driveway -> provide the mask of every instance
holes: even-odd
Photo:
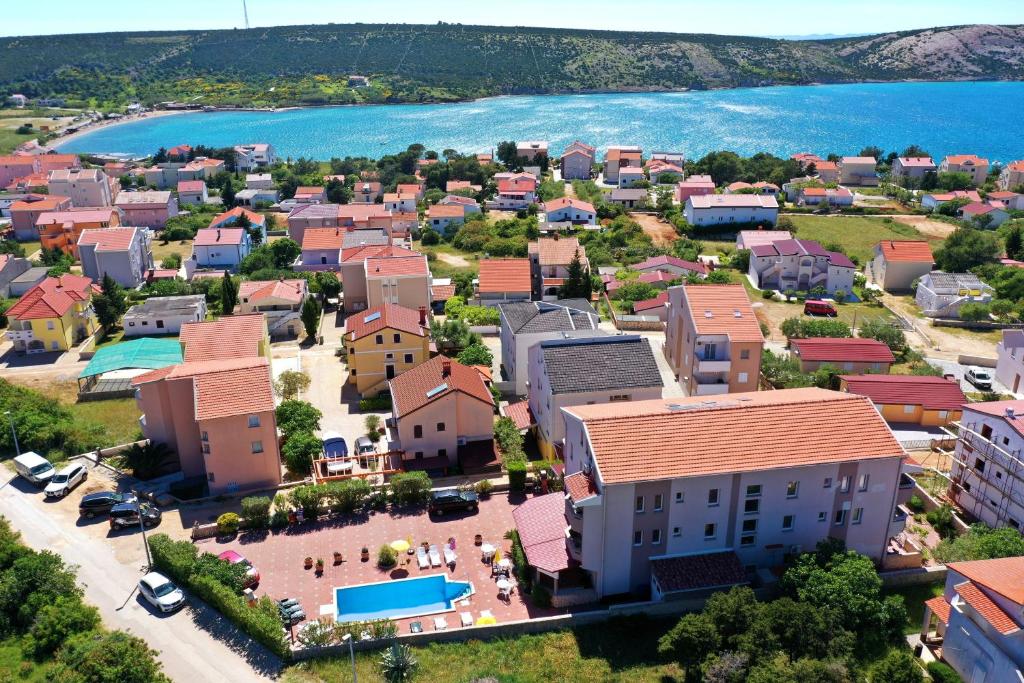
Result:
[[[962,364],[956,361],[932,357],[926,357],[925,360],[931,364],[942,369],[946,373],[953,374],[959,382],[964,392],[979,392],[983,390],[973,385],[965,379],[965,373],[972,366]],[[1011,390],[1000,383],[995,378],[995,368],[984,368],[988,370],[993,377],[993,382],[992,391],[1003,394],[1013,394]]]
[[[87,485],[82,485],[65,500],[54,503],[45,502],[40,491],[1,466],[0,511],[21,534],[23,542],[38,550],[46,549],[60,554],[67,564],[78,565],[78,581],[84,588],[86,601],[99,608],[105,626],[128,631],[143,639],[156,651],[167,675],[174,681],[208,681],[255,682],[272,680],[281,668],[280,660],[246,636],[212,609],[194,598],[190,598],[188,607],[167,616],[155,613],[138,596],[134,586],[145,571],[145,557],[139,533],[126,531],[109,536],[105,521],[78,520],[77,503]],[[86,484],[91,484],[100,473],[94,471]]]

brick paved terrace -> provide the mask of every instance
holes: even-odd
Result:
[[[197,543],[200,552],[220,553],[229,549],[235,550],[252,562],[260,572],[262,579],[255,593],[277,599],[289,597],[299,599],[309,621],[318,618],[322,606],[333,605],[335,588],[359,584],[445,573],[452,581],[471,581],[475,590],[467,607],[457,603],[454,611],[444,613],[450,630],[460,628],[459,612],[470,612],[475,622],[482,610],[490,610],[499,623],[562,613],[562,610],[536,608],[528,596],[514,590],[510,600],[500,599],[489,564],[482,561],[481,549],[474,544],[475,534],[481,534],[484,542],[497,546],[506,558],[510,555],[511,542],[503,537],[514,525],[512,512],[519,500],[510,501],[508,495],[496,494],[481,502],[477,513],[449,512],[440,517],[428,515],[424,509],[411,512],[372,512],[368,514],[337,517],[278,532],[243,533],[229,540],[207,539]],[[376,566],[379,546],[410,536],[415,547],[426,541],[442,549],[450,537],[455,537],[458,558],[453,571],[445,566],[419,569],[415,555],[399,554],[397,567],[384,571]],[[396,620],[401,633],[408,633],[411,622],[420,621],[425,631],[434,629],[432,614]],[[325,565],[323,576],[317,577],[314,569],[304,569],[304,558],[323,558]],[[370,551],[369,562],[360,561],[361,550],[365,545]],[[344,559],[340,565],[333,565],[333,553],[340,550]]]

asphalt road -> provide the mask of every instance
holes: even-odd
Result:
[[[38,490],[12,474],[7,468],[0,467],[0,512],[20,532],[25,543],[38,550],[50,550],[62,556],[66,563],[78,566],[78,580],[84,586],[86,600],[99,609],[105,626],[128,631],[143,639],[156,651],[167,675],[176,682],[195,683],[202,681],[259,682],[273,680],[282,667],[278,658],[242,633],[213,610],[191,596],[188,606],[171,615],[163,615],[154,611],[138,595],[134,589],[144,570],[144,561],[117,557],[111,544],[101,537],[86,532],[64,515],[55,514]]]

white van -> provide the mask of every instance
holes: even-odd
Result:
[[[26,452],[14,458],[14,462],[17,473],[24,478],[38,486],[45,486],[55,474],[55,470],[51,463],[41,456],[34,452]]]

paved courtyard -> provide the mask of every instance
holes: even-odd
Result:
[[[458,604],[454,611],[444,613],[450,630],[460,628],[459,612],[470,612],[475,622],[482,610],[490,610],[499,622],[556,614],[557,610],[537,608],[516,589],[508,602],[500,598],[489,565],[482,561],[480,548],[474,545],[474,535],[481,534],[484,542],[500,547],[503,556],[508,556],[511,544],[504,537],[505,532],[515,527],[511,511],[519,501],[500,493],[482,501],[478,513],[449,513],[441,517],[428,516],[424,510],[413,513],[390,512],[338,518],[276,533],[243,534],[227,542],[211,539],[197,543],[199,550],[218,554],[229,549],[238,551],[253,563],[261,573],[261,582],[255,593],[277,599],[289,597],[299,599],[309,620],[316,619],[321,613],[321,607],[330,607],[324,614],[333,614],[333,589],[337,587],[446,573],[452,581],[471,581],[475,590],[467,605]],[[444,566],[420,570],[415,555],[400,555],[398,567],[385,572],[376,567],[377,552],[381,545],[411,536],[416,547],[425,540],[441,549],[450,537],[455,537],[458,560],[453,571]],[[408,633],[410,622],[419,621],[425,630],[433,630],[433,614],[397,620],[401,632]],[[322,577],[317,577],[314,569],[306,570],[303,562],[306,556],[324,559],[325,569]],[[360,561],[360,551],[365,545],[371,551],[368,562]],[[339,565],[333,565],[333,554],[340,550],[345,560]]]

